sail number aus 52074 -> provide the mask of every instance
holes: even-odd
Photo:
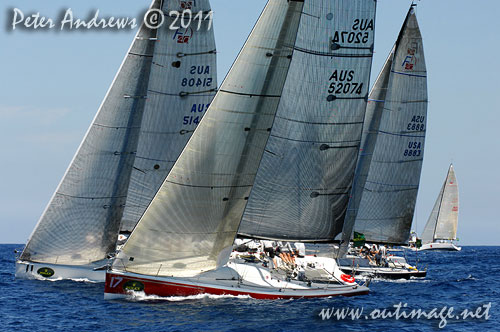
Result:
[[[335,70],[331,75],[329,79],[330,83],[328,90],[328,94],[355,94],[360,95],[363,91],[363,83],[353,82],[355,74],[355,70]]]
[[[374,26],[373,19],[370,20],[366,19],[355,19],[351,28],[354,31],[335,31],[332,41],[335,43],[350,44],[366,44],[369,40],[369,31],[374,31]]]

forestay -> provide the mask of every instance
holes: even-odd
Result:
[[[352,185],[363,125],[372,59],[376,2],[372,0],[322,0],[305,2],[292,60],[275,121],[239,231],[240,235],[261,238],[306,241],[332,241],[341,231]]]
[[[434,242],[434,240],[452,240],[456,239],[458,220],[459,200],[458,185],[453,166],[451,164],[446,179],[442,187],[431,214],[422,234],[422,241],[424,244]]]
[[[367,242],[402,244],[408,241],[417,195],[423,158],[427,108],[427,78],[422,39],[414,11],[413,5],[409,11],[397,41],[371,93],[365,121],[365,130],[356,179],[356,187],[351,207],[356,211],[356,202],[360,203],[355,221],[354,230],[365,235]]]
[[[165,1],[163,10],[165,17],[164,26],[159,30],[153,57],[148,90],[148,98],[145,108],[137,152],[131,178],[121,229],[131,231],[139,220],[161,185],[191,136],[196,126],[201,120],[214,96],[217,87],[216,72],[216,53],[213,26],[209,15],[210,5],[208,0],[180,1]],[[182,28],[180,20],[174,21],[176,16],[168,17],[171,11],[181,12],[188,9],[192,11],[192,24],[187,28]],[[184,26],[188,21],[188,15],[184,15]],[[170,29],[172,23],[175,29]]]
[[[125,203],[132,167],[135,157],[146,99],[153,52],[156,42],[156,32],[142,25],[135,38],[101,106],[77,152],[30,238],[21,256],[21,260],[72,265],[82,265],[103,259],[114,250]],[[153,1],[152,8],[158,8],[160,1]]]
[[[278,106],[289,67],[304,1],[270,0],[204,117],[177,161],[114,263],[113,268],[149,275],[170,276],[191,276],[224,264],[227,260],[270,132]]]

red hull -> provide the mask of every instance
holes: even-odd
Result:
[[[105,294],[127,295],[130,290],[142,291],[147,295],[154,295],[162,297],[177,296],[189,296],[202,294],[225,295],[231,295],[236,296],[243,295],[258,299],[281,299],[304,298],[310,298],[336,296],[352,296],[369,294],[369,290],[343,294],[333,294],[326,292],[323,294],[311,294],[315,292],[312,288],[310,295],[304,294],[298,295],[276,294],[261,292],[254,292],[232,289],[226,289],[178,283],[135,277],[124,276],[120,274],[106,273]]]

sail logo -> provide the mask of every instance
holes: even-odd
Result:
[[[37,270],[37,273],[43,277],[48,278],[54,275],[55,273],[56,272],[52,269],[47,267],[44,267]]]
[[[133,280],[129,280],[123,285],[123,289],[127,291],[134,291],[139,292],[144,290],[144,284],[141,282]]]
[[[404,60],[402,64],[402,68],[403,66],[405,70],[412,70],[414,69],[415,61],[415,57],[412,55],[407,55]]]
[[[188,44],[190,39],[192,38],[194,32],[192,28],[178,28],[174,34],[173,39],[179,44]]]
[[[183,10],[187,10],[187,9],[191,10],[196,4],[196,1],[180,1],[180,8]]]

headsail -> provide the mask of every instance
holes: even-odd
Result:
[[[308,241],[332,241],[341,231],[350,194],[360,141],[368,91],[374,40],[375,1],[354,1],[322,0],[318,1],[305,1],[292,61],[275,120],[247,207],[238,232],[244,236],[273,239]]]
[[[349,239],[352,229],[352,222],[355,218],[354,231],[364,234],[367,242],[402,244],[407,242],[411,227],[419,184],[423,158],[427,108],[427,86],[426,69],[422,39],[414,10],[412,5],[407,15],[399,36],[371,92],[365,121],[362,145],[356,173],[355,188],[350,206],[350,221],[346,221],[345,235]]]
[[[422,234],[422,241],[424,244],[434,242],[434,240],[455,240],[457,231],[458,221],[459,198],[458,187],[453,165],[450,165],[446,179],[439,194],[427,223]]]
[[[198,28],[198,20],[194,20],[191,27],[183,28],[178,24],[178,29],[163,28],[158,30],[158,40],[155,47],[148,89],[148,100],[145,107],[137,151],[122,222],[121,230],[132,230],[144,212],[168,174],[208,107],[215,94],[217,86],[216,71],[216,52],[213,26],[208,29],[208,19]],[[166,16],[172,11],[181,12],[185,9],[190,9],[194,15],[201,12],[203,20],[209,15],[210,5],[208,0],[199,0],[195,1],[165,1],[163,11]]]
[[[126,271],[159,276],[191,276],[224,264],[228,257],[269,135],[280,99],[292,56],[304,1],[270,0],[204,117],[177,161],[112,266],[117,269],[125,267]]]
[[[83,265],[103,259],[114,250],[127,193],[130,175],[135,157],[147,94],[148,82],[157,32],[149,29],[143,24],[139,30],[100,108],[70,165],[30,238],[21,256],[21,260],[72,265]],[[153,1],[152,8],[159,8],[160,0]]]

